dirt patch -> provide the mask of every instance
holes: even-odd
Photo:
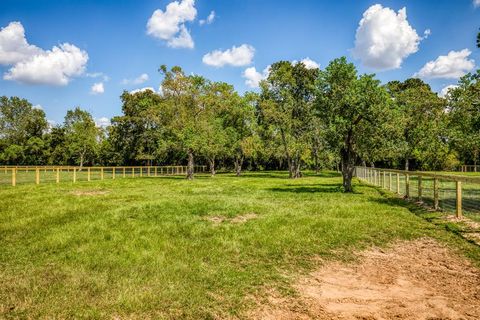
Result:
[[[480,245],[480,223],[470,219],[466,217],[462,217],[458,218],[455,216],[447,216],[443,219],[449,222],[452,222],[464,227],[460,232],[463,237],[469,240],[474,242],[478,245]]]
[[[270,295],[265,303],[247,317],[257,319],[480,319],[480,270],[471,265],[466,259],[458,256],[434,240],[428,239],[422,239],[414,241],[398,243],[388,250],[374,249],[359,254],[359,261],[349,264],[329,263],[309,275],[298,280],[294,287],[298,295],[296,298],[282,298],[274,294]]]
[[[231,223],[239,224],[244,223],[252,219],[256,219],[257,218],[257,214],[255,213],[248,213],[246,214],[240,215],[235,217],[231,219],[230,220]]]
[[[219,225],[224,222],[227,222],[235,224],[241,224],[253,219],[257,218],[259,216],[255,213],[247,213],[245,214],[239,215],[232,218],[228,218],[224,216],[209,216],[204,219],[208,221],[209,221],[216,225]]]
[[[70,194],[78,196],[91,196],[104,195],[109,193],[109,191],[101,190],[76,190],[71,192],[70,193]]]

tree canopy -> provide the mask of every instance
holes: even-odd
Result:
[[[421,80],[415,78],[383,84],[372,74],[358,74],[354,65],[343,57],[331,61],[324,69],[310,68],[300,62],[279,61],[270,65],[267,76],[260,84],[259,92],[238,93],[231,84],[209,80],[199,75],[187,74],[178,66],[158,68],[162,77],[160,93],[147,90],[132,93],[125,91],[121,94],[121,114],[113,117],[110,126],[103,128],[96,125],[92,116],[85,110],[78,108],[68,111],[62,124],[50,126],[43,111],[32,106],[27,100],[16,97],[0,97],[0,162],[5,164],[138,165],[167,165],[179,164],[188,166],[186,178],[194,178],[194,164],[208,164],[212,176],[219,170],[233,170],[239,176],[245,168],[252,170],[261,169],[288,170],[290,178],[300,178],[304,169],[338,169],[342,171],[344,190],[352,191],[352,178],[355,165],[386,166],[395,168],[436,170],[451,169],[460,164],[478,164],[480,150],[480,72],[468,74],[442,98]]]

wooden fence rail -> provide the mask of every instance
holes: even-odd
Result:
[[[412,199],[425,204],[436,210],[450,211],[455,212],[457,217],[461,217],[464,212],[475,214],[480,214],[480,177],[474,177],[423,172],[361,167],[355,167],[355,176],[361,180],[368,183],[396,193],[408,199]]]
[[[147,177],[170,176],[187,175],[187,166],[133,166],[111,167],[86,167],[64,166],[0,166],[0,184],[8,184],[15,186],[20,183],[33,183],[37,184],[49,182],[59,183],[65,181],[69,181],[73,182],[124,178]],[[194,173],[200,173],[207,172],[207,166],[194,166]]]

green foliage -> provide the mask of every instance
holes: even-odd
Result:
[[[98,141],[100,133],[99,129],[95,125],[95,123],[91,115],[87,112],[77,107],[73,110],[67,111],[64,122],[66,150],[68,152],[69,158],[82,167],[85,162],[91,162],[95,157],[98,150]]]
[[[258,105],[262,123],[269,135],[270,140],[279,143],[277,148],[281,148],[288,163],[289,173],[292,178],[299,178],[301,165],[310,150],[311,145],[312,133],[313,101],[314,101],[315,81],[318,75],[318,69],[309,69],[302,63],[297,63],[293,64],[288,61],[281,61],[271,65],[267,79],[261,82],[261,92]]]
[[[47,122],[45,118],[45,113],[41,110],[33,108],[31,104],[27,100],[14,97],[9,98],[4,96],[0,98],[0,161],[10,164],[23,164],[27,163],[34,164],[43,164],[44,160],[39,149],[43,135],[47,129]]]
[[[448,99],[449,111],[448,115],[450,124],[449,138],[451,139],[453,148],[458,152],[464,161],[471,160],[474,165],[478,163],[480,148],[480,70],[475,74],[468,74],[460,79],[458,88],[449,91]]]
[[[317,116],[321,118],[325,126],[325,137],[333,150],[338,150],[341,158],[345,192],[352,192],[351,181],[355,164],[358,163],[359,156],[371,153],[371,157],[375,157],[386,149],[387,141],[395,137],[396,127],[394,123],[397,119],[395,111],[386,91],[372,75],[366,75],[358,76],[355,66],[343,57],[332,61],[320,75],[317,81],[317,92],[316,96]]]

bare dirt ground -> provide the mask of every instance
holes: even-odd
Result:
[[[109,193],[109,191],[99,190],[76,190],[71,192],[71,194],[78,196],[91,196],[100,195],[104,195]]]
[[[209,216],[204,219],[211,222],[215,225],[219,225],[224,222],[228,222],[234,224],[241,224],[246,222],[252,219],[256,219],[258,216],[257,214],[252,212],[253,213],[247,213],[230,218],[223,216]]]
[[[248,314],[248,318],[257,319],[480,319],[480,270],[471,265],[467,260],[431,239],[420,239],[420,240],[400,242],[385,250],[373,249],[360,253],[358,261],[347,264],[337,262],[326,264],[316,271],[298,280],[295,285],[296,294],[294,298],[283,298],[272,292],[256,310]]]
[[[447,216],[444,220],[451,222],[458,223],[464,226],[464,228],[461,232],[462,236],[467,239],[474,242],[478,245],[480,245],[480,223],[472,220],[466,217],[457,218],[454,216]]]

